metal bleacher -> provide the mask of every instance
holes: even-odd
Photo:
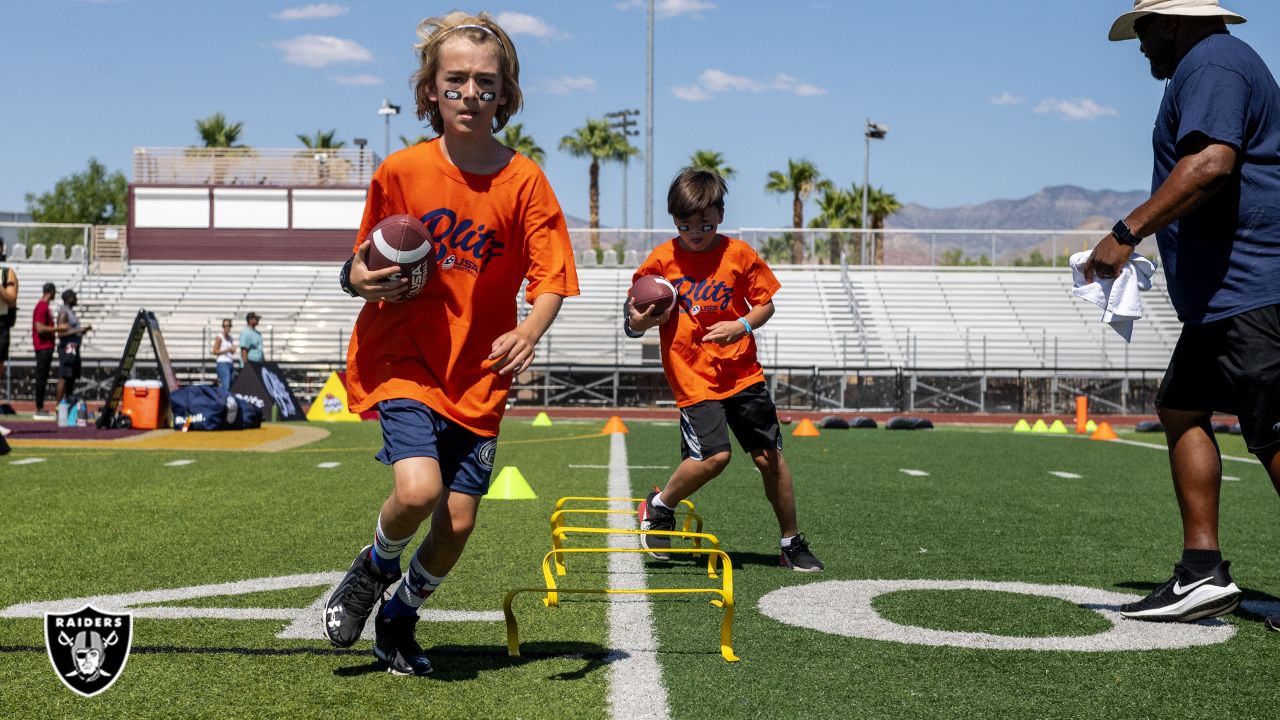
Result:
[[[1131,346],[1100,322],[1101,310],[1069,295],[1071,275],[1063,270],[1014,268],[905,268],[849,269],[847,284],[838,266],[791,267],[775,269],[783,287],[775,297],[777,314],[757,335],[761,362],[772,367],[1046,368],[1105,370],[1164,367],[1181,328],[1160,283],[1146,298],[1147,317],[1136,324]],[[29,319],[44,281],[78,289],[81,320],[94,326],[84,343],[85,358],[117,358],[138,308],[156,313],[174,359],[204,360],[221,319],[230,316],[238,335],[247,312],[258,312],[269,358],[280,362],[341,363],[360,304],[339,291],[333,264],[296,265],[132,263],[122,275],[86,274],[81,265],[38,263],[16,264],[21,282],[19,329],[13,333],[12,357],[31,354]],[[642,341],[627,340],[619,331],[621,310],[633,270],[627,267],[590,266],[578,268],[582,295],[566,301],[554,326],[538,346],[539,362],[603,365],[641,365],[644,344],[656,342],[656,333]]]

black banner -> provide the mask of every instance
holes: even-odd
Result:
[[[232,394],[254,404],[262,410],[264,419],[272,419],[272,408],[276,409],[276,418],[280,421],[306,421],[306,416],[288,384],[283,373],[276,364],[271,362],[259,363],[251,361],[238,373],[231,389]]]

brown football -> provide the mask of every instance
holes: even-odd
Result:
[[[383,219],[369,231],[367,239],[371,241],[367,264],[369,270],[379,270],[398,265],[401,271],[392,278],[405,277],[409,279],[408,289],[401,299],[406,300],[414,298],[421,293],[426,283],[434,275],[436,264],[436,247],[425,225],[417,218],[407,214],[397,214]]]
[[[677,293],[674,287],[666,278],[656,275],[644,275],[637,279],[633,284],[628,294],[633,300],[637,312],[646,313],[650,307],[658,307],[653,315],[660,316],[673,306],[677,298]]]

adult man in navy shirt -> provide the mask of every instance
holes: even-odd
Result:
[[[1184,552],[1171,578],[1142,600],[1121,607],[1121,615],[1146,620],[1189,621],[1226,614],[1237,608],[1241,595],[1220,552],[1217,535],[1221,462],[1211,425],[1214,410],[1238,414],[1246,444],[1266,468],[1280,490],[1280,276],[1280,88],[1261,58],[1245,43],[1229,33],[1225,25],[1243,23],[1245,19],[1219,6],[1217,0],[1136,0],[1134,10],[1119,17],[1110,31],[1111,40],[1139,39],[1157,80],[1168,80],[1153,132],[1155,160],[1152,197],[1122,220],[1095,248],[1085,275],[1114,278],[1128,260],[1139,238],[1156,233],[1171,299],[1184,327],[1155,400],[1168,442],[1172,473],[1184,531]],[[1278,617],[1266,620],[1271,630],[1280,625]]]

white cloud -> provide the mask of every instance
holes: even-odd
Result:
[[[708,91],[697,85],[688,85],[686,86],[676,86],[672,88],[673,93],[677,98],[688,101],[705,101],[709,100],[713,97]]]
[[[798,78],[784,74],[778,74],[764,81],[735,75],[713,68],[705,70],[699,75],[697,84],[673,87],[673,94],[678,98],[691,101],[701,101],[710,99],[713,94],[734,91],[761,93],[771,91],[789,93],[801,96],[811,96],[827,94],[827,90],[813,84],[801,82]]]
[[[1026,101],[1025,97],[1014,95],[1005,90],[1001,95],[987,98],[990,103],[1003,106],[1016,105],[1022,104]]]
[[[526,35],[546,39],[561,39],[568,38],[569,34],[550,24],[538,17],[522,13],[505,11],[495,14],[494,19],[509,35]]]
[[[596,90],[598,81],[588,76],[577,76],[563,75],[547,81],[542,85],[542,89],[551,94],[563,96],[582,91],[591,92]]]
[[[369,51],[353,41],[330,36],[304,35],[291,39],[278,42],[275,46],[284,52],[283,60],[288,63],[314,67],[323,67],[332,63],[351,62],[367,62],[373,58]]]
[[[1118,116],[1118,111],[1113,108],[1099,105],[1092,98],[1075,98],[1068,100],[1061,100],[1054,98],[1047,98],[1039,103],[1033,110],[1037,113],[1057,113],[1070,120],[1091,120],[1105,116]]]
[[[346,7],[335,3],[318,3],[292,8],[287,8],[272,16],[281,20],[297,20],[338,17],[345,14],[350,10]]]
[[[655,14],[660,18],[666,19],[689,13],[699,14],[703,11],[715,9],[717,5],[706,0],[658,0],[655,4]],[[646,4],[644,0],[624,0],[615,4],[615,8],[622,11],[638,8],[643,8]]]
[[[384,83],[383,78],[367,74],[359,74],[357,75],[349,75],[335,76],[334,79],[338,84],[343,85],[370,86],[379,85]]]

